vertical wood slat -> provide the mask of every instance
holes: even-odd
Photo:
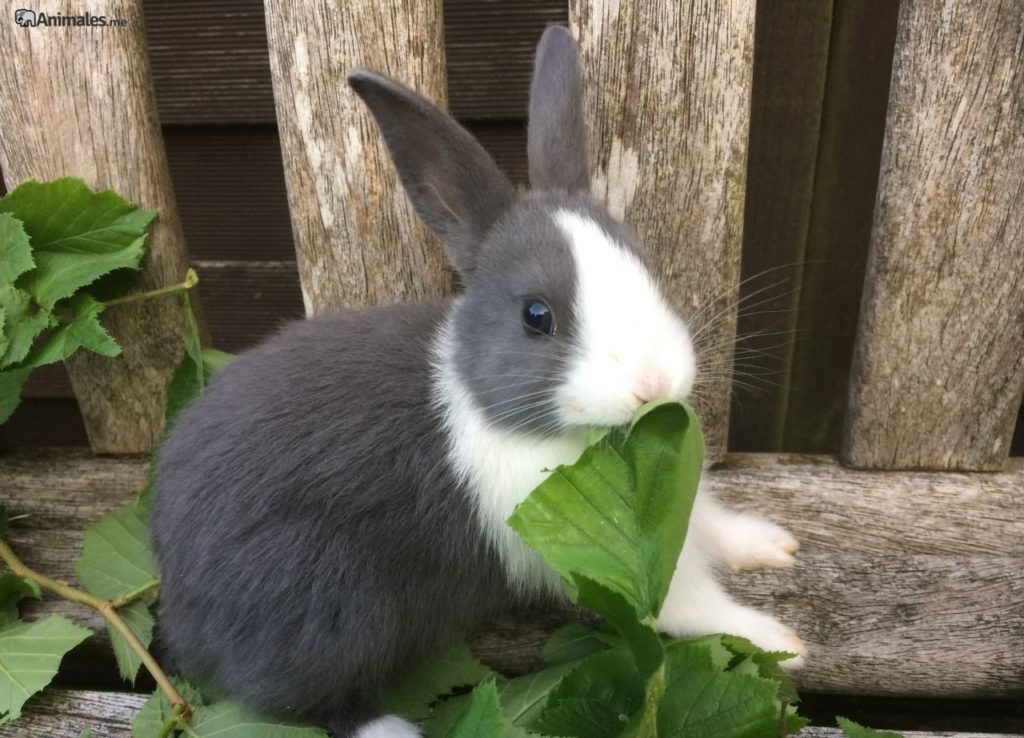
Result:
[[[865,289],[854,359],[843,455],[845,462],[865,468],[996,470],[1005,464],[1015,416],[1024,388],[1024,17],[1013,4],[962,0],[903,1],[899,15],[886,136]]]
[[[189,261],[162,142],[150,73],[144,25],[139,2],[132,0],[84,0],[73,12],[127,19],[125,27],[20,27],[13,22],[15,10],[25,4],[6,0],[0,4],[0,43],[6,62],[0,66],[0,165],[9,189],[28,179],[46,180],[63,176],[80,176],[94,189],[112,189],[142,207],[160,211],[152,228],[145,268],[135,288],[142,291],[182,281]],[[162,433],[166,388],[183,352],[181,310],[171,297],[117,306],[105,311],[102,320],[123,348],[122,356],[113,359],[79,351],[68,362],[68,369],[93,450],[103,453],[141,453],[150,451]]]
[[[616,0],[570,0],[571,25],[579,41],[584,68],[595,193],[604,199],[611,211],[633,225],[650,250],[670,296],[691,320],[705,377],[693,395],[703,425],[711,461],[725,451],[731,390],[731,361],[736,328],[736,301],[739,281],[754,40],[754,0],[727,3],[707,2],[620,3]]]
[[[400,81],[444,107],[446,103],[446,72],[441,0],[352,0],[340,3],[327,0],[266,0],[265,9],[275,101],[303,296],[307,314],[344,307],[435,296],[446,290],[449,282],[441,246],[418,221],[399,184],[391,162],[366,109],[345,82],[346,73],[358,65],[378,70]]]

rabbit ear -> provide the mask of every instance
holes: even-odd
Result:
[[[377,124],[405,190],[421,220],[445,243],[452,264],[463,275],[470,273],[474,265],[477,246],[488,228],[509,206],[515,194],[512,185],[493,160],[468,131],[424,98],[392,80],[370,70],[358,69],[348,73],[348,83],[367,105]]]
[[[582,71],[576,42],[567,28],[560,26],[550,26],[543,35],[538,45],[530,96],[528,139],[529,173],[531,186],[536,189],[589,190],[590,182],[586,129],[583,116]]]

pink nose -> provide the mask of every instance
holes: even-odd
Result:
[[[654,371],[647,371],[640,376],[635,386],[634,393],[638,398],[645,402],[663,398],[668,396],[671,388],[671,382],[668,376],[660,372]]]

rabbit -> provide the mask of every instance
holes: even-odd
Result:
[[[326,726],[340,737],[416,736],[415,726],[378,708],[379,697],[405,668],[483,620],[540,604],[566,602],[560,578],[505,525],[511,512],[556,466],[577,460],[592,428],[624,426],[646,400],[687,397],[698,370],[688,328],[663,295],[636,235],[591,197],[579,53],[567,28],[550,27],[539,42],[530,96],[528,142],[530,191],[517,192],[472,135],[424,98],[376,72],[358,69],[347,80],[369,108],[419,218],[440,238],[464,288],[453,299],[343,311],[294,322],[226,367],[176,422],[157,456],[152,542],[161,569],[160,640],[174,667],[215,694],[241,700],[263,714]],[[658,626],[673,637],[732,631],[770,650],[804,651],[794,632],[770,616],[735,603],[715,581],[713,566],[789,566],[797,543],[786,530],[761,519],[728,511],[701,490],[687,539]]]

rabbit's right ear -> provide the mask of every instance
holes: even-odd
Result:
[[[478,245],[487,230],[512,202],[514,193],[512,185],[493,160],[468,131],[424,98],[390,79],[372,71],[359,69],[349,72],[348,83],[370,109],[407,193],[418,215],[431,231],[445,243],[452,263],[464,276],[473,270]]]

